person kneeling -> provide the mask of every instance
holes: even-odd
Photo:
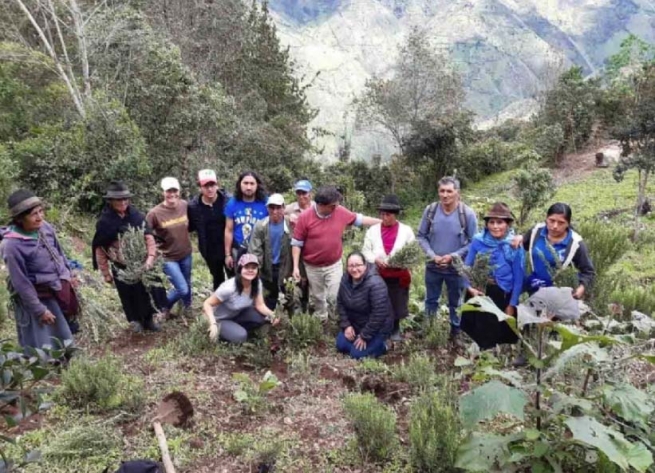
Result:
[[[393,313],[386,285],[382,278],[378,275],[374,267],[366,264],[364,257],[360,252],[352,252],[347,259],[347,273],[342,277],[337,298],[337,310],[340,317],[340,327],[342,331],[337,335],[336,346],[338,351],[349,354],[353,358],[358,359],[366,357],[379,357],[387,352],[386,340],[390,334],[393,326]]]
[[[216,291],[203,302],[203,312],[209,323],[209,336],[212,341],[217,341],[219,336],[223,340],[233,343],[244,343],[252,332],[268,322],[276,326],[280,319],[274,319],[274,313],[264,304],[262,283],[259,278],[259,265],[257,257],[251,254],[244,254],[239,260],[235,277],[229,279],[220,285]]]

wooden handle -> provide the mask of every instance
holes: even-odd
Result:
[[[160,422],[154,421],[153,425],[160,449],[165,471],[167,473],[175,473],[175,469],[171,459],[170,454],[168,449],[166,437]]]

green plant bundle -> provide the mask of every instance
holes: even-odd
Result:
[[[43,451],[43,456],[47,459],[73,459],[97,457],[100,459],[107,458],[107,455],[110,451],[121,448],[122,443],[120,438],[114,430],[109,426],[105,424],[93,424],[89,425],[77,425],[71,428],[58,432],[47,444]]]
[[[99,297],[98,291],[94,288],[87,286],[82,286],[77,291],[80,304],[80,323],[84,333],[90,334],[90,339],[96,343],[102,343],[109,339],[114,337],[117,333],[125,328],[126,322],[122,310],[113,310],[110,301]]]
[[[465,265],[462,259],[457,255],[453,257],[453,266],[460,276],[464,277],[468,280],[472,287],[486,293],[486,288],[494,268],[490,263],[490,253],[477,255],[473,265],[470,267]]]
[[[352,423],[364,461],[381,462],[388,460],[397,449],[398,443],[396,435],[396,415],[391,409],[383,405],[370,393],[364,394],[351,394],[344,400],[344,407],[347,416]]]
[[[461,435],[461,427],[455,403],[457,398],[455,393],[450,390],[446,389],[429,392],[425,392],[413,401],[410,410],[409,435],[411,463],[417,471],[428,473],[442,473],[455,471],[454,465]]]
[[[144,397],[143,382],[135,376],[125,374],[122,364],[118,359],[112,356],[106,356],[94,361],[84,357],[73,358],[67,370],[62,373],[60,386],[57,392],[57,396],[66,401],[71,407],[99,411],[108,411],[119,408],[134,412],[139,411],[143,405]]]
[[[424,264],[426,260],[425,254],[417,241],[412,242],[407,244],[400,248],[395,254],[391,256],[387,262],[389,267],[403,269],[410,269]]]
[[[544,253],[539,250],[536,251],[538,257],[547,269],[554,286],[561,287],[570,287],[574,289],[579,285],[578,278],[578,272],[571,264],[564,269],[560,256],[553,246],[548,242],[546,240],[546,249],[555,263],[554,268],[550,263]]]
[[[119,246],[124,262],[124,267],[117,268],[118,279],[127,284],[135,284],[141,282],[146,288],[153,287],[163,287],[163,262],[158,258],[152,267],[146,267],[145,263],[148,256],[144,228],[135,228],[131,227],[119,237]]]

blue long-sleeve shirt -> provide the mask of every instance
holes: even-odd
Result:
[[[489,264],[492,269],[491,277],[493,277],[499,287],[506,293],[511,293],[510,305],[514,306],[518,305],[520,295],[522,291],[525,271],[525,252],[524,248],[512,249],[508,241],[503,241],[492,247],[486,244],[483,237],[484,233],[474,237],[465,260],[466,266],[472,266],[478,254],[490,254],[490,259]],[[466,287],[470,287],[470,281],[465,281]],[[507,254],[514,256],[511,260],[508,260]]]

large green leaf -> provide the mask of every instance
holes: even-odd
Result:
[[[630,467],[644,473],[653,462],[652,453],[640,442],[631,443],[619,432],[598,422],[594,418],[587,416],[580,417],[569,417],[565,422],[572,434],[573,439],[577,442],[599,450],[611,461],[626,471]]]
[[[496,315],[499,321],[504,321],[511,317],[498,308],[491,298],[487,296],[477,296],[470,299],[460,307],[462,312],[475,311],[480,311]]]
[[[620,341],[610,336],[604,335],[589,335],[581,333],[572,326],[565,326],[561,324],[554,325],[554,329],[561,335],[562,342],[561,349],[564,351],[578,344],[590,342],[596,342],[602,346],[620,343]]]
[[[550,398],[552,405],[553,413],[558,414],[569,408],[575,408],[585,413],[589,413],[594,409],[594,405],[591,401],[584,399],[575,397],[555,391]]]
[[[469,428],[473,428],[478,422],[493,418],[499,414],[508,414],[523,420],[524,418],[524,408],[528,401],[528,396],[521,390],[506,385],[496,380],[493,380],[460,397],[460,414],[464,427]]]
[[[487,472],[496,470],[496,466],[501,468],[510,455],[508,445],[517,438],[514,436],[502,436],[486,433],[473,432],[458,448],[455,467],[465,470],[475,472]]]
[[[613,412],[628,422],[632,422],[647,430],[648,421],[653,413],[654,409],[653,403],[649,396],[644,392],[627,383],[615,385],[605,385],[602,390],[603,399]]]
[[[484,366],[478,371],[486,376],[493,377],[498,377],[503,379],[507,381],[512,385],[516,387],[521,387],[523,383],[522,375],[517,371],[509,370],[505,371],[501,371],[497,370],[490,366]]]
[[[609,355],[605,349],[599,347],[596,343],[583,343],[574,345],[562,352],[549,369],[543,376],[544,380],[549,378],[562,371],[569,363],[583,361],[589,365],[594,366],[609,360]]]

